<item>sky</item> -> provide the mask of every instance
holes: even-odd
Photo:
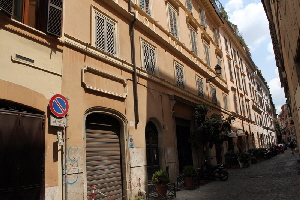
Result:
[[[270,36],[269,25],[261,0],[219,0],[227,12],[230,20],[233,24],[237,25],[240,32],[251,51],[252,59],[256,65],[262,72],[263,76],[270,87],[270,91],[272,95],[273,102],[276,108],[276,113],[279,114],[280,108],[286,101],[283,88],[282,89],[276,65],[272,42]]]

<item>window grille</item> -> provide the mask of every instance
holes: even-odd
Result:
[[[192,0],[186,0],[186,6],[189,12],[192,13]]]
[[[197,45],[196,35],[197,35],[195,30],[194,29],[190,27],[190,34],[192,47],[192,51],[197,55],[198,54]]]
[[[144,71],[145,69],[148,73],[155,74],[156,65],[156,61],[155,48],[151,45],[148,43],[144,41],[142,41],[143,57],[143,61]]]
[[[55,35],[59,37],[61,36],[62,28],[62,8],[63,4],[62,0],[49,0],[48,9],[48,15],[47,32],[54,35]]]
[[[97,48],[110,54],[114,55],[116,54],[115,39],[115,28],[116,24],[110,19],[104,15],[98,12],[96,12],[95,15],[95,24],[96,28],[95,44],[96,48]]]
[[[217,61],[218,65],[222,68],[222,60],[218,55],[217,57]],[[223,71],[222,69],[220,76],[223,77],[222,75],[222,71]]]
[[[202,43],[204,44],[204,48],[205,54],[206,64],[209,66],[211,66],[210,61],[209,47],[206,43]]]
[[[199,77],[198,76],[196,81],[197,81],[198,96],[199,96],[203,98],[204,96],[204,91],[203,86],[204,88],[203,84],[203,80]]]
[[[139,0],[139,5],[143,11],[150,15],[151,15],[150,4],[150,0]]]
[[[247,94],[248,92],[246,82],[245,76],[243,79],[244,90]]]
[[[215,87],[211,87],[212,103],[217,104],[217,99],[216,92],[216,88]]]
[[[237,59],[236,50],[233,49],[233,56],[235,62]]]
[[[184,81],[184,77],[183,66],[177,62],[175,62],[176,78],[176,85],[181,88],[183,89],[185,88]]]
[[[246,102],[246,106],[248,111],[248,116],[250,120],[252,120],[251,113],[250,109],[249,102]]]
[[[242,106],[241,113],[244,117],[245,115],[246,117],[245,105],[244,104],[244,100],[242,98],[242,103],[241,108]]]
[[[205,29],[206,27],[206,17],[205,10],[201,8],[199,8],[201,23],[201,24]]]
[[[173,6],[169,4],[168,5],[169,21],[170,29],[170,33],[175,37],[178,39],[178,35],[177,20],[177,12]]]
[[[217,29],[215,28],[213,28],[214,40],[214,41],[217,45],[218,47],[219,45],[219,34]]]
[[[223,98],[224,102],[224,107],[227,111],[228,109],[228,104],[227,95],[224,95],[224,100]]]
[[[0,9],[4,9],[3,10],[11,15],[12,15],[13,4],[13,0],[1,0],[0,3]]]
[[[38,30],[60,37],[62,30],[62,13],[63,5],[62,0],[47,0],[49,1],[41,0],[0,0],[0,9],[8,13],[14,19],[20,22]]]
[[[237,98],[236,93],[235,95],[234,93],[234,101],[235,111],[238,115],[239,113],[238,105]]]
[[[227,38],[224,38],[225,42],[225,48],[227,52],[228,50],[228,42]]]
[[[232,68],[231,62],[229,59],[228,64],[230,72],[230,79],[233,80],[234,80]]]
[[[237,82],[238,82],[239,87],[241,87],[240,77],[239,70],[238,69],[234,70],[236,71]]]

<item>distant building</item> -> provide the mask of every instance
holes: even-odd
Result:
[[[160,1],[156,0],[142,1],[113,0],[57,1],[48,0],[24,1],[4,0],[0,4],[0,125],[1,171],[6,173],[0,174],[0,199],[17,199],[21,196],[34,200],[38,199],[55,200],[65,199],[76,200],[85,200],[91,196],[92,186],[96,187],[97,199],[107,196],[114,198],[133,199],[140,189],[147,190],[147,184],[155,170],[162,169],[168,172],[173,183],[186,165],[202,166],[204,150],[191,145],[189,136],[195,128],[193,111],[197,104],[206,103],[212,113],[220,113],[226,117],[233,114],[237,117],[232,126],[229,140],[211,149],[211,163],[224,162],[224,154],[228,151],[246,151],[250,148],[267,146],[277,142],[274,128],[275,110],[267,83],[251,59],[249,51],[236,27],[225,20],[224,11],[217,1],[175,0]],[[65,96],[69,106],[66,118],[54,117],[52,105],[49,101],[56,93]],[[57,110],[66,111],[66,106],[57,98]]]
[[[296,132],[294,124],[294,122],[291,115],[289,106],[288,104],[284,104],[281,108],[281,110],[278,116],[278,118],[282,131],[282,140],[286,143],[290,142],[291,141],[296,140]]]
[[[272,39],[276,62],[278,69],[281,82],[283,89],[284,87],[285,97],[287,98],[287,102],[293,120],[297,138],[297,143],[300,144],[300,134],[299,130],[300,126],[300,110],[299,112],[300,104],[300,86],[299,88],[300,73],[300,15],[299,11],[300,7],[299,1],[295,0],[285,1],[276,1],[262,0],[267,17],[269,21],[270,34]]]

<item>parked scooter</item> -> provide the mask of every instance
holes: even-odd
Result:
[[[198,170],[198,175],[200,180],[207,179],[215,179],[217,178],[221,180],[222,181],[226,181],[228,178],[228,173],[225,168],[223,163],[216,165],[211,165],[205,160],[202,166]]]

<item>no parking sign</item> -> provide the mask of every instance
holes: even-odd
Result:
[[[63,96],[59,94],[56,94],[50,99],[49,104],[50,109],[53,114],[57,117],[64,117],[68,112],[69,107],[67,99]]]

